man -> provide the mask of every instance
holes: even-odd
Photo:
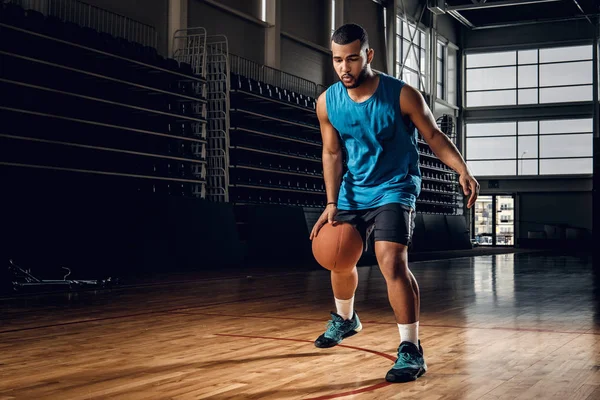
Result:
[[[470,195],[467,206],[472,207],[478,195],[479,186],[454,144],[439,130],[429,109],[420,93],[400,80],[384,74],[374,72],[370,67],[375,51],[369,47],[367,32],[357,24],[347,24],[336,30],[332,37],[333,66],[340,79],[318,98],[317,107],[323,142],[322,158],[328,205],[313,228],[310,237],[312,241],[324,224],[338,221],[352,223],[359,229],[367,246],[374,244],[375,255],[387,285],[389,300],[394,312],[400,335],[398,357],[393,367],[385,376],[388,382],[405,382],[418,379],[427,369],[418,335],[420,303],[419,287],[407,264],[407,247],[410,243],[414,226],[415,202],[420,192],[421,178],[418,162],[417,131],[421,134],[437,157],[460,175],[459,181],[465,195]],[[356,266],[350,273],[330,273],[337,314],[333,313],[326,332],[316,339],[315,346],[323,348],[335,346],[345,338],[357,333],[363,328],[354,309],[354,295],[358,282]],[[342,178],[342,142],[347,152],[347,171]]]

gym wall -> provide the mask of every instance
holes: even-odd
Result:
[[[344,6],[345,17],[344,15],[345,22],[354,22],[359,24],[367,30],[371,47],[373,47],[375,51],[372,67],[377,70],[388,73],[386,63],[387,58],[386,53],[383,6],[372,1],[356,0],[346,0]]]
[[[331,2],[326,0],[313,0],[293,1],[279,0],[281,26],[280,69],[322,85],[328,86],[338,80],[332,68],[330,49],[330,38]],[[259,25],[202,0],[188,0],[188,27],[205,27],[209,35],[225,34],[228,39],[230,52],[263,65],[265,58],[265,28]],[[155,27],[158,34],[158,52],[166,56],[170,38],[168,36],[168,0],[89,0],[88,3],[112,11]],[[387,73],[383,5],[371,0],[344,0],[344,22],[355,22],[365,27],[369,34],[371,43],[375,50],[374,68]],[[261,0],[216,0],[214,1],[232,9],[260,19],[261,15]],[[460,25],[450,16],[441,16],[436,18],[436,26],[442,36],[458,45]],[[403,0],[410,21],[418,19],[422,4],[417,0]],[[432,15],[426,10],[421,23],[426,26],[432,26]]]
[[[526,238],[529,230],[535,230],[539,229],[541,224],[564,224],[571,227],[581,228],[592,231],[592,219],[590,213],[592,209],[592,194],[590,190],[589,192],[554,192],[550,198],[544,193],[523,193],[519,195],[519,216],[520,238]]]
[[[470,30],[465,27],[461,27],[463,34],[463,48],[468,49],[499,47],[506,49],[514,46],[523,45],[567,42],[581,40],[592,40],[594,33],[594,28],[586,19],[567,21],[543,24],[539,24],[493,29],[475,30]]]
[[[249,59],[258,63],[264,63],[264,43],[265,41],[264,28],[261,26],[200,0],[189,0],[188,7],[188,27],[204,27],[207,31],[207,35],[219,35],[223,34],[227,36],[230,53]],[[261,14],[256,15],[260,10],[260,0],[245,1],[239,0],[221,0],[220,3],[258,18]],[[254,10],[254,12],[248,12]]]
[[[292,1],[280,1],[281,9],[281,62],[280,69],[292,75],[296,75],[322,85],[326,85],[333,80],[333,72],[331,68],[331,57],[329,49],[330,30],[329,32],[331,9],[330,2],[319,0],[307,0],[302,2]]]

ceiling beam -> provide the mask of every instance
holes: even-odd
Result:
[[[475,25],[468,20],[467,18],[462,15],[457,11],[450,11],[450,10],[446,12],[451,16],[457,20],[462,24],[471,29],[475,29]]]
[[[452,6],[447,4],[446,10],[447,12],[452,11],[456,11],[475,10],[502,7],[512,6],[533,4],[554,2],[563,1],[561,0],[502,0],[489,3],[485,3],[469,4]]]
[[[496,23],[477,26],[471,29],[475,30],[479,30],[492,29],[513,27],[530,25],[539,24],[544,24],[569,21],[580,20],[595,16],[590,14],[591,15],[577,15],[569,17],[550,18],[546,19],[530,20],[517,21],[513,22],[501,23]]]
[[[580,5],[577,0],[573,0],[575,4],[581,12],[584,16],[586,14]],[[590,18],[586,15],[586,18],[590,24],[593,24]]]

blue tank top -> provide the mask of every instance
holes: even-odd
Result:
[[[411,121],[408,125],[404,121],[400,108],[400,93],[405,82],[385,74],[379,73],[379,82],[375,93],[366,101],[359,103],[352,100],[343,84],[339,82],[329,87],[326,92],[326,103],[328,118],[332,125],[339,133],[347,154],[347,170],[342,179],[338,201],[338,208],[342,210],[358,210],[378,207],[390,203],[399,203],[414,208],[421,186],[421,173],[419,167],[419,156],[417,142],[417,129]]]

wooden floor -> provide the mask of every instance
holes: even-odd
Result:
[[[327,271],[280,271],[240,277],[182,280],[72,295],[32,296],[0,299],[0,399],[351,399],[600,399],[600,313],[598,281],[590,257],[521,253],[410,263],[422,292],[421,337],[429,370],[419,381],[403,384],[387,384],[383,378],[393,362],[400,338],[386,296],[385,284],[377,267],[359,267],[360,282],[355,304],[365,329],[332,349],[317,349],[312,342],[324,329],[333,305]]]

